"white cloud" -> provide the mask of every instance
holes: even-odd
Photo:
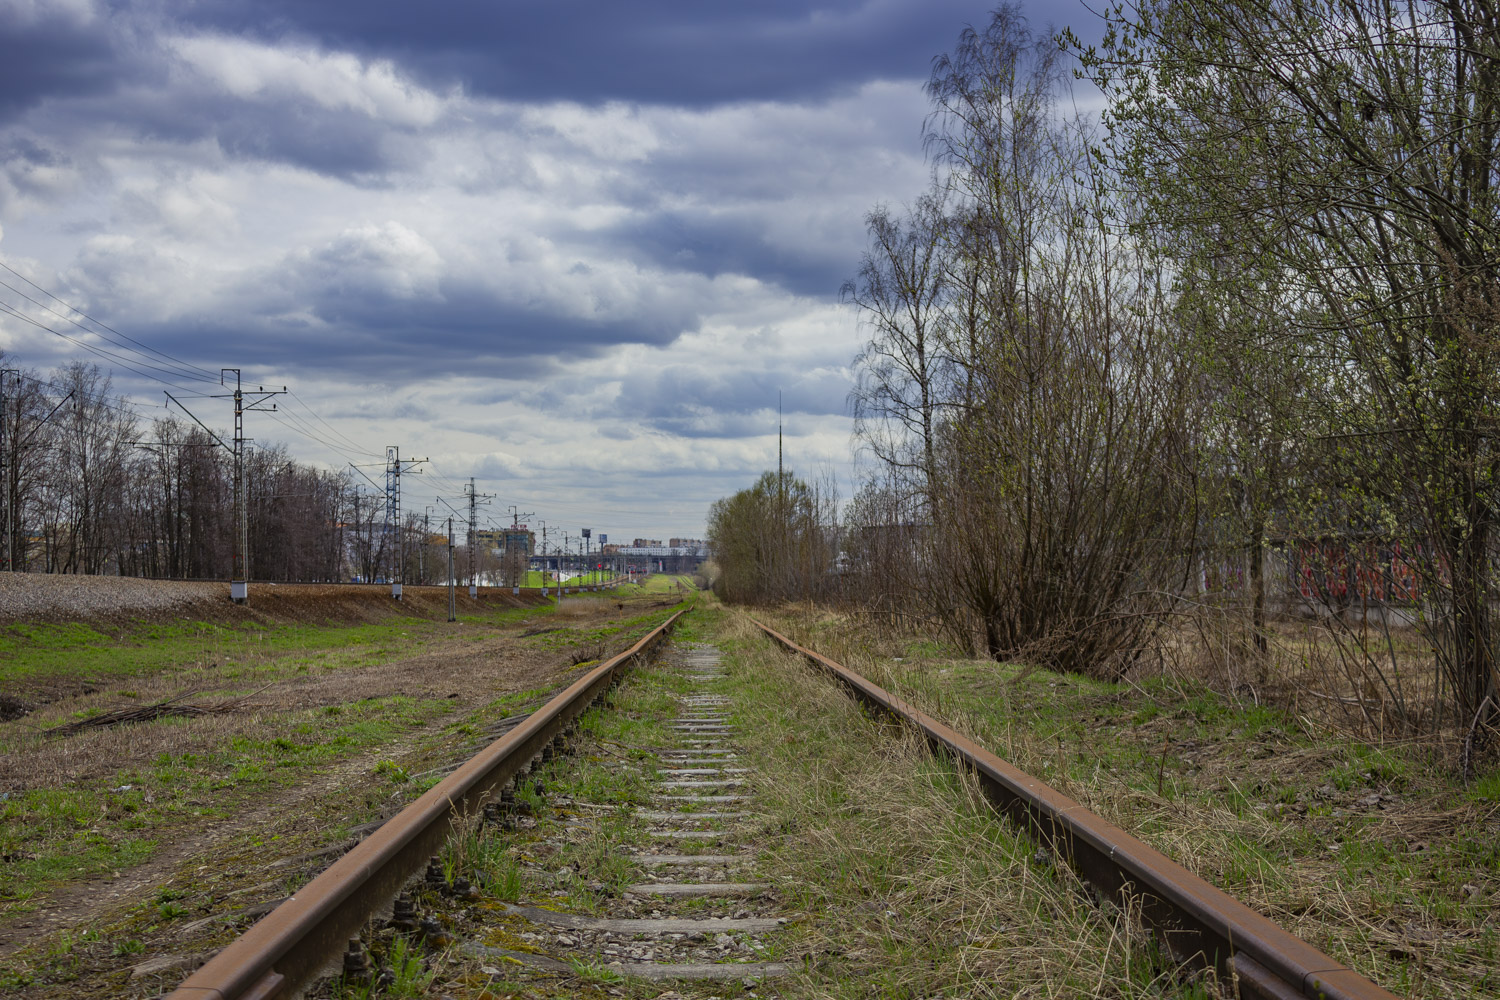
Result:
[[[4,236],[69,276],[65,287],[113,325],[209,368],[240,363],[268,323],[283,336],[256,380],[290,384],[341,432],[377,453],[388,443],[431,458],[445,477],[481,476],[480,486],[531,509],[592,517],[623,535],[698,535],[709,503],[774,464],[776,390],[788,393],[786,452],[801,473],[848,464],[848,426],[841,399],[858,338],[852,313],[836,303],[837,275],[856,268],[866,210],[916,197],[927,179],[917,139],[922,96],[914,83],[873,83],[836,99],[804,104],[753,103],[702,109],[492,101],[423,89],[388,63],[335,52],[202,35],[171,40],[179,70],[131,97],[166,119],[205,90],[258,108],[269,130],[285,115],[361,116],[410,155],[349,176],[189,133],[63,130],[36,115],[25,126],[67,153],[55,182],[30,181],[28,209]],[[295,455],[340,467],[346,456],[289,425],[257,415],[251,434],[290,440]],[[802,292],[786,287],[805,265],[833,271]],[[152,340],[152,328],[190,331],[171,343]],[[192,332],[211,322],[234,333],[210,338]],[[140,384],[141,397],[159,399],[159,387]],[[420,492],[446,489],[435,476]],[[601,340],[576,339],[597,327]]]
[[[436,249],[423,236],[399,222],[389,220],[379,224],[367,223],[346,229],[317,253],[300,252],[296,255],[299,263],[306,262],[318,268],[324,279],[357,290],[381,292],[402,299],[439,298],[439,284],[444,268],[444,262]]]
[[[93,0],[0,0],[0,16],[18,27],[26,27],[60,16],[76,25],[85,25],[95,20],[96,12]]]
[[[353,111],[389,124],[410,127],[425,127],[436,123],[444,111],[445,99],[402,77],[391,62],[384,60],[364,61],[350,54],[323,52],[303,47],[280,48],[237,38],[212,35],[171,38],[166,44],[192,73],[242,100],[270,103],[296,97],[327,109]]]

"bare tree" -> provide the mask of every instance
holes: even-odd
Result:
[[[862,497],[860,555],[898,564],[909,583],[906,614],[943,625],[966,645],[976,633],[991,657],[1037,657],[1068,669],[1119,671],[1143,653],[1167,606],[1168,578],[1192,529],[1190,476],[1182,473],[1193,381],[1181,359],[1179,328],[1166,305],[1160,264],[1116,232],[1118,214],[1136,209],[1111,197],[1089,149],[1087,122],[1062,112],[1063,83],[1056,42],[1032,33],[1017,6],[1005,5],[980,29],[965,30],[952,54],[937,58],[927,90],[933,109],[924,128],[944,197],[927,196],[901,224],[879,210],[870,217],[871,247],[853,290],[875,336],[860,359],[861,383],[855,397],[865,439],[885,468],[880,487]],[[922,485],[922,510],[904,510],[899,485],[913,479]],[[883,598],[893,602],[896,588],[884,577]]]
[[[112,568],[118,571],[117,555],[126,481],[126,465],[134,432],[134,419],[121,400],[112,398],[110,378],[96,366],[74,361],[55,372],[51,380],[68,395],[48,433],[52,456],[46,490],[46,521],[43,527],[46,565],[51,571],[96,574]]]
[[[946,225],[940,194],[925,194],[904,219],[893,219],[887,209],[879,206],[866,217],[871,247],[865,254],[856,280],[844,284],[840,294],[858,308],[871,338],[855,361],[857,383],[850,396],[855,420],[855,432],[882,465],[907,479],[910,489],[932,507],[931,485],[934,480],[934,417],[942,397],[940,384],[945,367],[940,348],[941,299],[944,293],[943,231]]]
[[[0,568],[24,571],[30,567],[32,533],[35,529],[37,495],[48,464],[46,459],[48,440],[44,435],[45,423],[55,403],[48,400],[42,382],[34,370],[16,369],[7,377],[3,402],[6,431],[6,464],[4,481],[0,486],[6,493],[5,522],[0,524]],[[0,351],[0,368],[6,368],[13,362]]]

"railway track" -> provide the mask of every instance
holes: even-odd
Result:
[[[732,721],[736,710],[717,649],[680,642],[649,674],[649,721],[618,722],[605,739],[599,710],[612,687],[661,648],[680,613],[626,652],[594,669],[444,780],[192,975],[170,996],[175,1000],[267,1000],[311,989],[320,996],[363,997],[375,986],[426,989],[438,973],[421,962],[421,954],[454,955],[478,969],[477,989],[503,984],[528,991],[539,982],[605,984],[619,980],[734,980],[745,989],[813,964],[813,956],[785,946],[789,923],[805,922],[758,869],[769,845]],[[1144,844],[842,666],[757,623],[769,638],[812,663],[870,708],[916,729],[939,755],[973,774],[997,809],[1071,863],[1100,895],[1143,917],[1179,963],[1212,968],[1244,998],[1376,1000],[1393,996],[1182,869]],[[564,752],[587,745],[589,764],[567,762]]]

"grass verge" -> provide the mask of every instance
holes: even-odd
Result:
[[[854,622],[825,612],[809,620],[804,610],[770,623],[903,697],[1142,839],[1307,941],[1394,992],[1416,999],[1495,995],[1500,985],[1500,778],[1492,774],[1466,787],[1422,743],[1365,740],[1270,706],[1224,698],[1199,684],[1167,678],[1113,684],[1017,665],[963,659],[930,642],[876,635]]]

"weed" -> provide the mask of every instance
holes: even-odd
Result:
[[[621,972],[602,964],[594,963],[575,958],[570,958],[568,963],[572,969],[574,976],[585,982],[609,985],[617,984],[625,982],[625,977]]]
[[[376,777],[388,777],[392,783],[399,784],[404,783],[410,780],[410,775],[406,770],[392,761],[387,759],[377,763],[372,772]]]
[[[907,643],[902,662],[891,659],[889,642],[832,615],[780,628],[794,635],[814,633],[818,649],[908,700],[1138,836],[1197,873],[1369,977],[1415,998],[1463,995],[1471,985],[1459,962],[1448,952],[1413,950],[1398,928],[1417,927],[1473,948],[1468,969],[1496,969],[1500,944],[1474,900],[1494,898],[1500,847],[1489,828],[1490,806],[1500,798],[1500,775],[1489,774],[1465,788],[1431,763],[1432,748],[1410,742],[1364,740],[1324,730],[1285,710],[1220,696],[1200,683],[1171,677],[1136,677],[1118,685],[1021,666],[929,656]],[[737,650],[752,651],[762,640],[737,621],[727,625]],[[1131,976],[1137,987],[1161,974],[1162,961],[1142,956],[1148,970]]]
[[[426,968],[420,951],[408,942],[406,938],[399,936],[393,940],[386,959],[386,966],[394,978],[385,991],[385,996],[403,998],[425,998],[436,974]]]

